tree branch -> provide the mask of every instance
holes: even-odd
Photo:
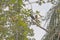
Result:
[[[35,24],[45,31],[49,33],[50,32],[46,29],[42,27],[36,22],[34,22]]]

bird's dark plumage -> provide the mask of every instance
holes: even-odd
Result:
[[[33,15],[31,13],[30,16],[32,19],[35,19]]]

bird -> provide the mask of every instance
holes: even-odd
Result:
[[[38,15],[35,15],[35,20],[36,22],[40,22],[40,20],[38,19],[40,19]]]
[[[35,15],[36,20],[38,17],[38,15]]]
[[[30,16],[34,21],[35,19],[35,18],[31,13]]]

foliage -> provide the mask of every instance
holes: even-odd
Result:
[[[54,12],[52,13],[51,19],[50,19],[49,25],[47,26],[47,29],[48,29],[49,33],[46,33],[45,36],[43,37],[43,40],[60,40],[60,34],[59,34],[60,33],[60,11],[59,10],[60,10],[60,5],[59,4],[60,2],[59,2],[58,5],[55,6],[54,9],[50,10]],[[54,11],[53,11],[54,10]],[[50,11],[49,12],[50,12]]]
[[[32,34],[33,33],[33,30],[32,29],[29,29],[29,27],[28,26],[35,23],[35,25],[39,26],[41,28],[43,29],[46,30],[46,29],[43,28],[40,26],[40,22],[37,21],[35,20],[34,20],[35,22],[32,22],[32,20],[31,21],[28,20],[29,17],[30,17],[30,12],[31,14],[34,14],[33,11],[26,9],[23,8],[24,5],[25,5],[22,0],[0,0],[0,40],[6,39],[6,40],[28,40],[27,35],[29,35],[29,36],[32,35],[33,36],[34,34]],[[36,1],[36,3],[38,3],[39,5],[42,5],[43,3],[47,3],[43,0]],[[53,5],[55,0],[49,0],[47,2],[51,2]],[[39,12],[37,11],[37,14],[39,15]],[[25,0],[25,1],[28,1],[31,4],[29,1],[29,0]],[[57,11],[60,12],[60,10]],[[50,33],[51,35],[52,33]],[[30,33],[28,34],[28,33]],[[34,2],[33,2],[34,3]],[[23,5],[24,4],[24,5]],[[35,39],[34,40],[35,40]],[[47,40],[47,39],[46,40]]]
[[[29,29],[27,21],[26,22],[28,15],[29,17],[29,11],[28,11],[22,7],[23,3],[22,0],[0,0],[0,40],[5,40],[3,39],[10,40],[28,40],[27,35],[29,33],[31,33],[31,29]]]

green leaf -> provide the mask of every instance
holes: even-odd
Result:
[[[27,25],[24,21],[20,20],[18,21],[18,25],[25,27],[27,26]]]
[[[23,2],[21,1],[23,0],[18,0],[18,4],[21,6]]]
[[[16,2],[16,0],[10,0],[10,4],[11,2],[12,4]]]
[[[26,31],[22,34],[26,36],[27,36],[28,32]]]

